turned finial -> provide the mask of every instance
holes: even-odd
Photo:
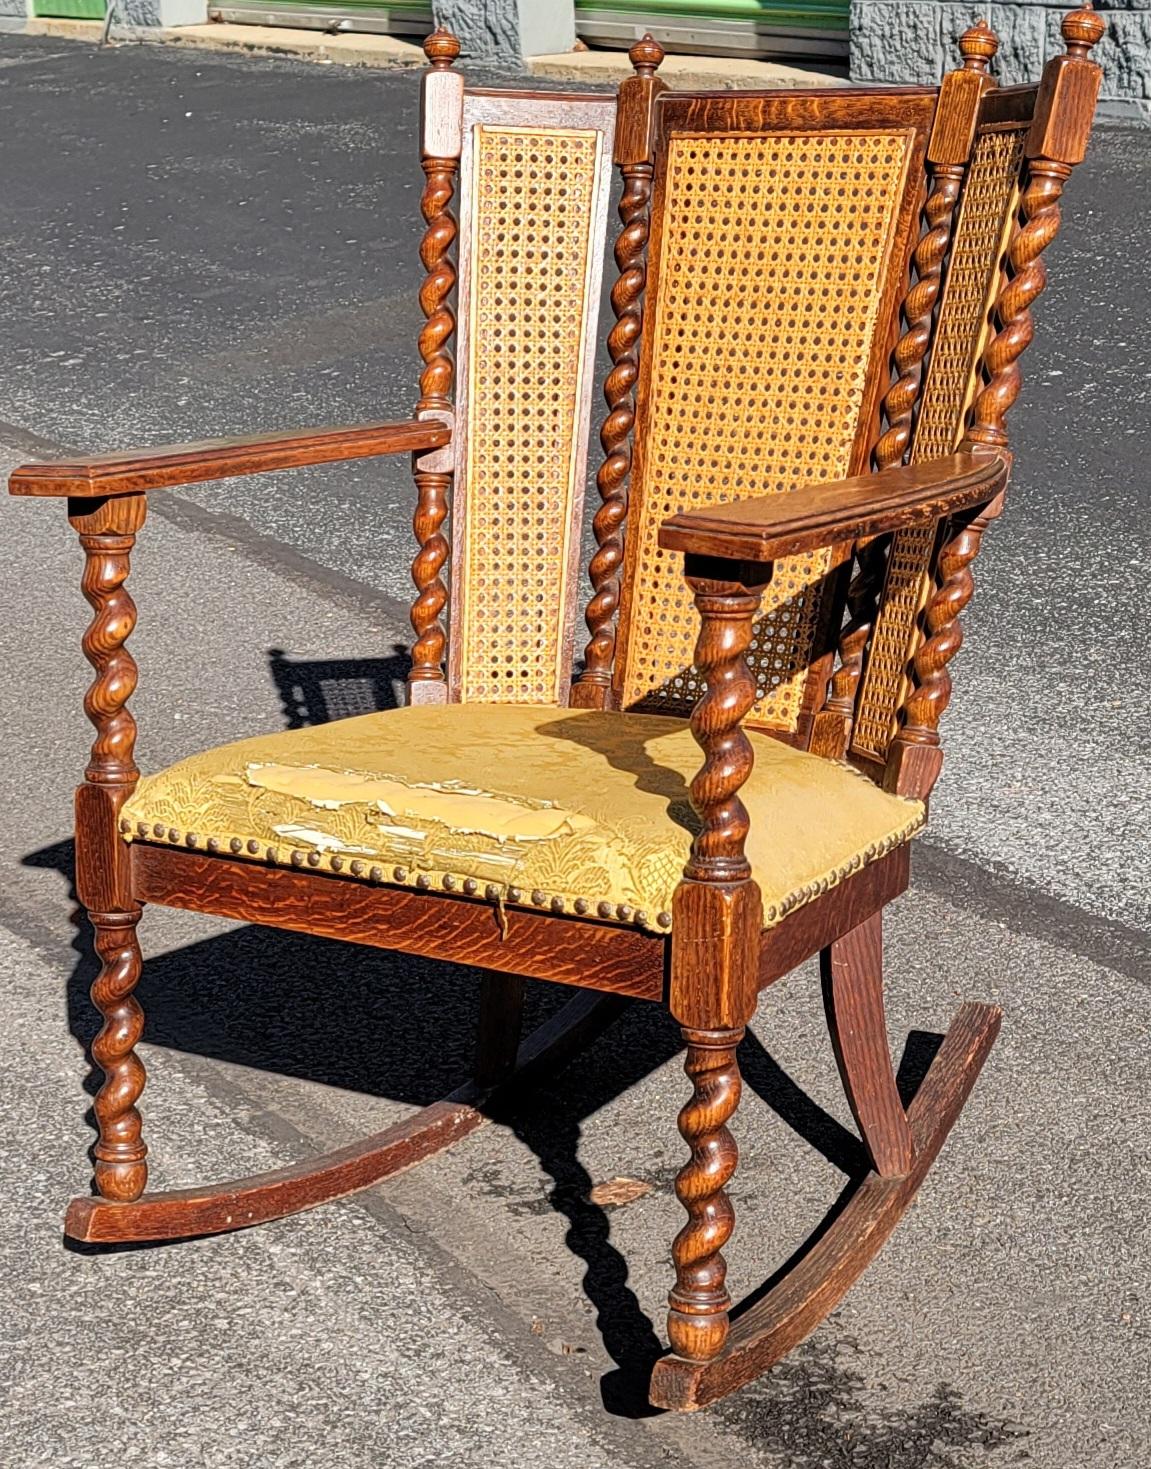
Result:
[[[650,33],[646,33],[630,49],[628,54],[632,65],[638,75],[642,77],[653,77],[665,56],[664,50]]]
[[[985,19],[980,19],[961,35],[959,42],[959,48],[963,61],[963,69],[984,73],[988,71],[989,63],[995,56],[999,48],[999,40],[995,32]]]
[[[1065,15],[1061,24],[1061,32],[1069,55],[1085,58],[1102,37],[1106,27],[1104,19],[1094,10],[1091,0],[1085,0],[1082,7]]]
[[[454,34],[441,25],[423,41],[423,51],[434,69],[441,70],[448,69],[459,56],[462,44]]]

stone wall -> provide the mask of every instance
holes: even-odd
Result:
[[[445,26],[460,38],[463,58],[481,59],[517,65],[526,56],[558,53],[571,50],[575,42],[574,0],[432,0],[433,13],[437,23]]]
[[[974,20],[985,17],[1000,37],[1001,49],[992,69],[1007,84],[1037,79],[1045,59],[1063,49],[1059,28],[1062,15],[1074,6],[1074,0],[1057,6],[1038,0],[1018,0],[997,4],[958,4],[951,0],[851,0],[851,78],[860,82],[935,82],[958,61],[957,38]],[[1107,23],[1107,32],[1092,54],[1103,66],[1102,111],[1151,116],[1151,0],[1134,0],[1113,7],[1099,0],[1096,7]]]

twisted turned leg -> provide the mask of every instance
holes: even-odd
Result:
[[[127,847],[118,834],[120,810],[134,788],[139,774],[134,758],[136,724],[128,705],[137,683],[137,666],[126,644],[136,624],[136,608],[126,585],[136,533],[144,522],[146,506],[143,494],[104,499],[73,499],[68,514],[86,555],[81,588],[94,613],[81,644],[95,675],[85,697],[85,711],[96,732],[83,782],[76,794],[76,889],[92,923],[100,968],[90,994],[103,1022],[91,1049],[92,1060],[105,1074],[94,1104],[100,1135],[94,1149],[96,1189],[102,1198],[120,1204],[135,1201],[145,1190],[147,1171],[137,1103],[145,1083],[145,1069],[134,1051],[143,1029],[143,1014],[134,993],[143,965],[135,931],[142,910],[133,895]]]
[[[679,1113],[678,1128],[692,1155],[676,1179],[676,1194],[689,1217],[672,1246],[677,1281],[669,1296],[668,1335],[674,1352],[691,1361],[707,1361],[721,1353],[728,1337],[731,1300],[725,1284],[727,1266],[722,1251],[734,1230],[734,1210],[725,1190],[737,1167],[738,1148],[726,1125],[738,1106],[742,1085],[735,1053],[744,1029],[706,1030],[682,1027],[687,1047],[685,1069],[693,1085],[693,1096]]]
[[[137,907],[128,913],[90,913],[95,933],[95,947],[102,966],[91,988],[91,997],[104,1022],[91,1047],[92,1058],[105,1075],[93,1105],[100,1133],[94,1149],[96,1187],[102,1198],[118,1202],[134,1202],[144,1191],[147,1179],[146,1146],[142,1137],[141,1118],[136,1106],[146,1081],[145,1068],[134,1050],[143,1031],[143,1012],[133,993],[141,975],[142,957],[135,933],[141,910]]]
[[[673,928],[669,1003],[687,1044],[685,1065],[694,1093],[679,1115],[679,1129],[692,1154],[676,1181],[676,1192],[689,1217],[672,1246],[677,1281],[669,1297],[668,1335],[674,1352],[685,1363],[709,1362],[721,1354],[728,1339],[730,1306],[723,1249],[734,1230],[734,1211],[725,1191],[737,1164],[737,1147],[726,1125],[739,1103],[740,1077],[735,1052],[755,1005],[762,902],[743,848],[750,820],[738,794],[752,769],[752,748],[739,725],[755,699],[755,686],[744,660],[769,569],[715,564],[689,556],[686,572],[702,622],[693,660],[706,687],[692,714],[691,729],[704,759],[689,788],[700,822],[682,880],[673,898]],[[716,571],[741,574],[736,580],[715,576]]]

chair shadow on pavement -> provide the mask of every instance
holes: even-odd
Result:
[[[480,971],[281,930],[245,925],[169,952],[149,955],[147,911],[140,929],[145,962],[137,994],[145,1013],[145,1043],[419,1107],[450,1093],[470,1073]],[[583,1288],[596,1313],[596,1324],[614,1366],[600,1383],[606,1408],[619,1416],[650,1415],[646,1390],[654,1361],[666,1351],[628,1282],[628,1265],[611,1240],[610,1214],[590,1198],[594,1182],[579,1158],[582,1123],[674,1057],[682,1046],[677,1028],[663,1007],[634,1003],[595,1046],[531,1094],[530,1104],[499,1118],[533,1151],[551,1181],[547,1203],[567,1220],[566,1245],[584,1266]],[[304,663],[274,648],[268,661],[290,728],[395,706],[395,685],[407,669],[400,649],[393,658]],[[847,1176],[846,1189],[813,1235],[787,1264],[806,1252],[836,1216],[868,1170],[861,1141],[801,1091],[750,1031],[739,1053],[744,1080],[787,1125]],[[66,990],[70,1032],[87,1049],[99,1025],[88,992],[98,970],[89,923],[72,892],[75,960]],[[914,1093],[941,1038],[912,1032],[899,1074],[905,1100]],[[571,998],[567,987],[542,982],[529,986],[524,1030],[529,1030]],[[74,844],[64,840],[25,857],[27,866],[56,870],[71,884]],[[84,1087],[94,1096],[100,1075],[93,1067]],[[648,1181],[670,1188],[674,1170]],[[435,1017],[435,1044],[428,1044],[428,1017]]]

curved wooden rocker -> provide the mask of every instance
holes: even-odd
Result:
[[[107,1244],[188,1238],[248,1228],[357,1193],[419,1163],[480,1128],[524,1090],[568,1060],[610,1024],[627,1000],[617,996],[586,992],[578,995],[523,1042],[510,1072],[502,1079],[469,1081],[449,1095],[380,1132],[315,1159],[226,1183],[146,1194],[131,1202],[117,1202],[95,1196],[74,1198],[65,1217],[65,1234],[81,1242]]]

